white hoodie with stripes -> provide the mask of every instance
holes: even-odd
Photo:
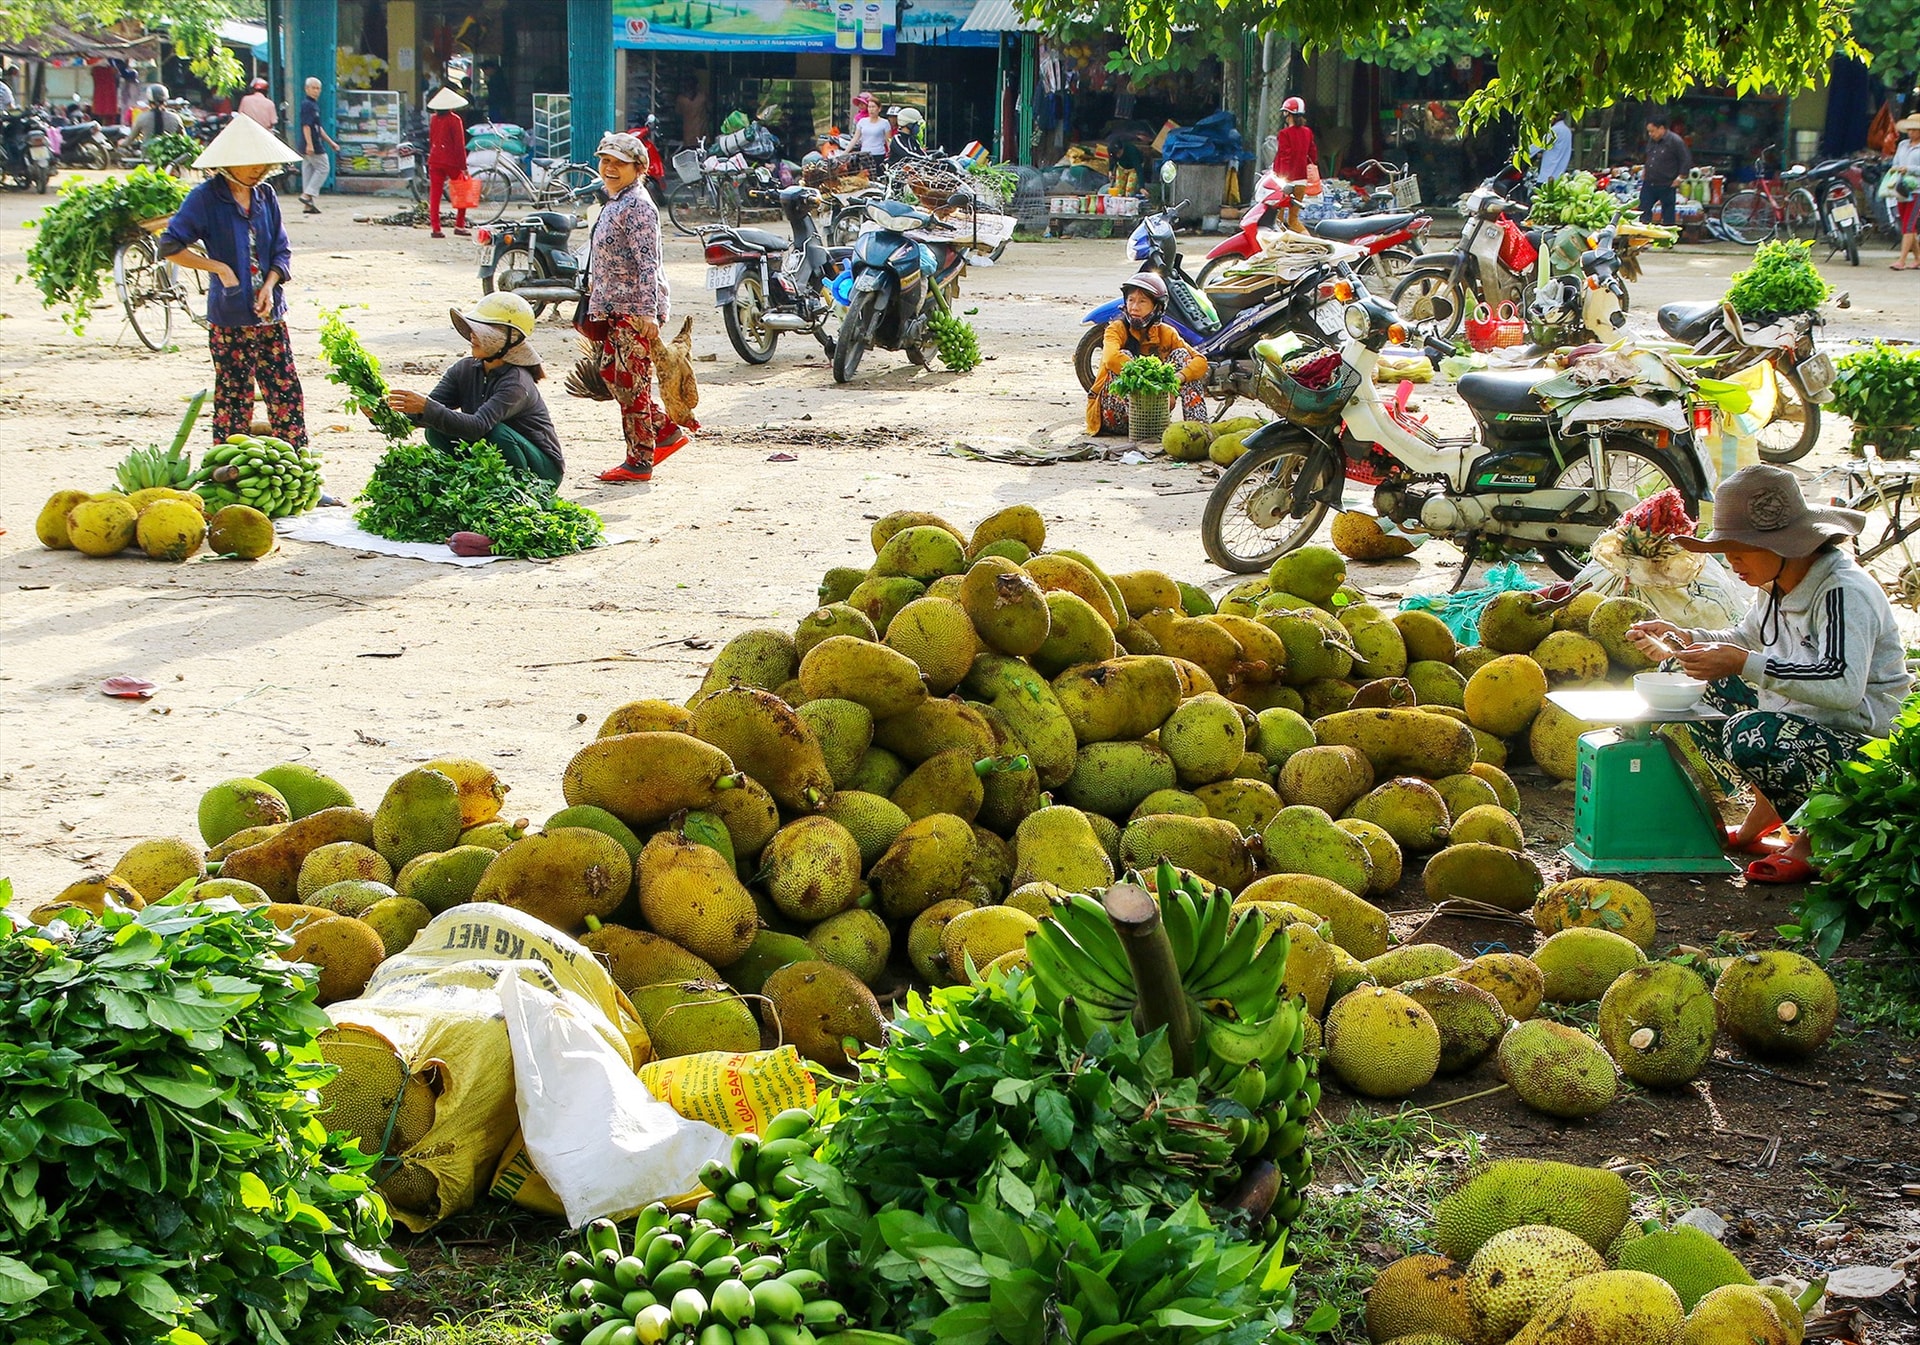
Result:
[[[1881,585],[1841,548],[1819,553],[1806,577],[1774,606],[1770,591],[1763,590],[1737,627],[1723,630],[1695,630],[1687,633],[1695,643],[1727,643],[1750,649],[1741,677],[1757,689],[1759,708],[1797,714],[1839,731],[1872,737],[1887,737],[1896,711],[1912,685],[1894,615]]]

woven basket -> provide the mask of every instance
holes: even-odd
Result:
[[[1171,421],[1173,394],[1133,393],[1128,396],[1129,434],[1132,441],[1159,443]]]

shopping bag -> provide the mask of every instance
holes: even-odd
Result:
[[[469,210],[478,208],[481,202],[481,188],[477,179],[464,173],[449,180],[448,185],[448,195],[452,206],[457,210]]]
[[[1317,197],[1323,194],[1323,184],[1321,175],[1316,163],[1307,164],[1306,175],[1306,181],[1303,191],[1303,195],[1309,197]]]
[[[1476,351],[1485,352],[1495,348],[1499,343],[1499,321],[1488,304],[1481,302],[1463,321],[1464,334],[1471,348]]]

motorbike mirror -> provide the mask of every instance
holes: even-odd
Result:
[[[1169,160],[1163,160],[1158,173],[1160,181],[1165,185],[1171,186],[1177,177],[1178,165]]]

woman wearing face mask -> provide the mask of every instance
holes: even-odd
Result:
[[[1826,772],[1850,758],[1868,739],[1887,736],[1896,711],[1912,685],[1893,611],[1879,583],[1852,560],[1841,541],[1858,534],[1866,517],[1851,510],[1809,507],[1792,472],[1764,465],[1742,469],[1722,481],[1714,496],[1715,528],[1706,539],[1676,538],[1687,550],[1720,553],[1741,580],[1758,590],[1758,597],[1738,626],[1725,630],[1685,630],[1659,619],[1630,627],[1628,639],[1653,657],[1674,657],[1689,676],[1711,682],[1706,701],[1731,715],[1714,735],[1699,740],[1704,752],[1751,783],[1756,801],[1744,822],[1727,833],[1728,849],[1758,856],[1746,869],[1748,880],[1761,883],[1802,883],[1813,877],[1805,835],[1772,840]]]
[[[308,443],[301,386],[285,321],[284,283],[291,277],[290,246],[277,196],[265,180],[282,165],[299,161],[300,156],[250,117],[234,117],[197,158],[192,166],[213,171],[207,179],[189,193],[160,238],[160,254],[175,265],[211,274],[206,313],[215,379],[212,431],[217,442],[250,431],[256,394],[265,401],[273,434],[298,447]]]
[[[1125,316],[1111,320],[1105,331],[1103,356],[1088,396],[1086,424],[1088,434],[1125,434],[1128,430],[1128,399],[1107,393],[1113,378],[1133,357],[1154,355],[1181,372],[1182,384],[1179,395],[1183,419],[1205,423],[1208,419],[1202,389],[1208,362],[1186,344],[1177,329],[1162,321],[1169,295],[1163,277],[1148,271],[1128,277],[1121,285]]]

